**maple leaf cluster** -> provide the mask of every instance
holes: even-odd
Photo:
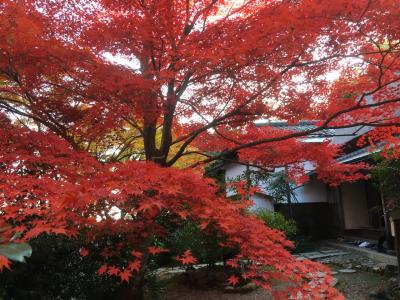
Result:
[[[249,0],[230,3],[225,1],[207,0],[187,3],[169,0],[148,2],[95,0],[90,6],[79,0],[76,5],[68,5],[69,1],[47,2],[29,0],[23,4],[5,0],[0,8],[0,24],[3,29],[0,38],[0,78],[1,108],[49,129],[79,149],[84,149],[99,158],[116,160],[145,158],[164,166],[172,166],[185,157],[200,155],[206,162],[222,157],[209,152],[227,150],[230,154],[260,145],[259,150],[275,142],[285,143],[290,138],[284,132],[256,131],[251,124],[260,118],[293,122],[301,120],[320,120],[319,129],[348,127],[357,124],[361,126],[386,126],[399,120],[393,120],[399,108],[399,22],[397,17],[399,9],[395,2],[338,0],[332,1],[269,2]],[[305,131],[296,137],[308,135]],[[333,74],[337,79],[328,80]]]
[[[155,218],[166,208],[177,224],[183,220],[182,211],[186,211],[185,218],[189,216],[201,223],[204,231],[211,222],[222,233],[228,237],[225,247],[240,247],[240,254],[231,261],[231,267],[239,267],[234,262],[245,259],[251,262],[241,276],[254,280],[258,285],[268,288],[271,279],[285,280],[296,286],[291,292],[300,290],[306,293],[317,290],[323,293],[333,293],[333,289],[327,287],[325,283],[311,288],[308,283],[314,280],[312,274],[328,269],[316,263],[297,261],[286,248],[291,246],[282,233],[268,228],[256,218],[246,213],[247,203],[233,202],[218,195],[218,188],[211,179],[203,178],[192,171],[167,168],[163,168],[151,163],[134,162],[109,164],[102,164],[93,159],[87,154],[74,151],[66,142],[51,133],[40,133],[21,127],[15,127],[3,117],[0,131],[2,159],[3,163],[0,175],[1,211],[2,217],[0,227],[5,228],[1,235],[5,240],[10,239],[17,231],[21,237],[16,241],[24,241],[43,233],[59,233],[72,236],[85,229],[88,244],[96,238],[116,233],[126,237],[121,247],[116,247],[114,253],[106,253],[104,260],[127,247],[132,249],[132,260],[125,266],[117,266],[105,262],[98,271],[99,275],[117,276],[123,281],[128,281],[138,273],[149,255],[155,255],[169,250],[152,246],[139,250],[137,245],[145,245],[151,237],[165,235],[165,230],[155,222]],[[183,264],[195,264],[197,260],[189,250],[176,258]],[[114,218],[106,213],[113,205],[125,212],[125,217]],[[80,248],[81,257],[91,255],[88,248]],[[2,261],[2,265],[9,269],[8,261]],[[149,207],[143,208],[145,203],[152,203]]]
[[[277,167],[287,167],[288,177],[298,184],[302,184],[308,180],[307,171],[305,165],[313,166],[315,172],[322,181],[333,185],[337,185],[343,182],[350,182],[365,179],[365,170],[370,167],[365,163],[349,164],[343,164],[337,161],[338,157],[343,154],[340,145],[330,143],[328,138],[326,137],[319,142],[305,143],[301,139],[289,138],[284,143],[278,142],[272,142],[267,149],[261,145],[244,149],[238,153],[240,161],[251,161],[253,164],[261,166],[265,169],[273,170]],[[251,130],[248,130],[248,134],[243,137],[243,141],[250,140],[254,140],[255,136],[262,138],[269,138],[280,137],[285,134],[288,136],[299,134],[299,131],[278,129],[271,126],[264,126],[260,127],[252,126]]]
[[[197,260],[192,254],[190,250],[186,250],[181,256],[177,256],[177,258],[175,258],[183,264],[183,265],[194,264],[198,261]]]

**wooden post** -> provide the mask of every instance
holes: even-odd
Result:
[[[399,277],[400,275],[400,209],[397,209],[391,213],[391,216],[394,223],[394,233],[395,237],[394,238],[396,251],[398,268],[399,272]]]
[[[248,192],[249,191],[252,185],[250,173],[250,169],[249,165],[246,165],[245,176],[246,180],[246,184],[245,188]],[[251,199],[251,198],[249,194],[247,193],[246,197],[248,201],[249,200]]]
[[[293,213],[293,209],[291,199],[291,189],[289,180],[288,175],[288,167],[289,166],[285,165],[285,174],[286,188],[287,200],[289,208],[290,214],[290,218],[293,219],[294,219]]]
[[[400,276],[400,241],[399,237],[400,233],[400,219],[396,219],[395,221],[394,219],[395,237],[395,244],[397,259],[399,274]]]

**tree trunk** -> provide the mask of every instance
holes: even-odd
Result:
[[[388,214],[384,197],[384,193],[383,190],[382,185],[381,183],[379,188],[380,192],[380,195],[382,208],[384,220],[384,228],[386,236],[386,240],[388,244],[388,248],[391,249],[394,247],[392,237],[391,238],[390,221],[388,215]]]
[[[139,271],[140,272],[134,273],[129,285],[130,289],[130,297],[126,299],[128,300],[143,300],[144,298],[144,294],[145,276],[147,269],[147,265],[149,257],[149,254],[145,254],[142,258],[141,263],[141,267]]]
[[[144,298],[144,292],[143,288],[144,282],[144,277],[139,280],[138,280],[136,284],[134,284],[131,290],[132,300],[143,300]]]

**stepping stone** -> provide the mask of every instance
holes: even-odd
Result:
[[[340,269],[339,272],[344,273],[354,273],[357,271],[353,269]]]
[[[167,271],[166,273],[175,274],[183,273],[186,271],[184,269],[180,269],[176,270],[172,269],[174,270]]]
[[[316,252],[312,252],[300,253],[300,256],[303,256],[309,259],[321,259],[334,256],[339,256],[348,254],[348,252],[335,250],[336,251],[330,250],[324,250],[326,251]]]
[[[304,253],[300,253],[300,255],[306,257],[318,255],[321,255],[321,252],[306,252]]]
[[[324,254],[331,254],[342,253],[347,253],[345,254],[349,253],[341,250],[331,249],[333,250],[321,250],[320,252]]]
[[[316,259],[320,259],[332,256],[328,254],[324,254],[320,253],[318,254],[313,254],[303,255],[309,259],[313,260]]]
[[[346,255],[350,253],[343,251],[336,251],[338,250],[333,251],[329,250],[330,251],[321,251],[322,254],[324,254],[332,256]]]

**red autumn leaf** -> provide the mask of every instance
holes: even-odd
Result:
[[[38,225],[34,227],[25,234],[25,238],[32,238],[36,237],[42,233],[51,233],[52,229],[53,229],[52,226],[43,224],[38,224]]]
[[[51,230],[52,233],[59,234],[68,235],[68,231],[66,229],[62,228],[55,228]]]
[[[81,248],[79,251],[80,256],[85,257],[89,255],[89,250],[85,248]]]
[[[112,276],[113,275],[118,275],[120,273],[120,269],[119,268],[114,266],[110,266],[108,269],[108,275]]]
[[[146,212],[144,211],[150,210],[154,208],[158,208],[156,209],[161,210],[164,206],[164,205],[161,201],[157,200],[152,200],[154,201],[150,201],[142,202],[139,206],[137,210]]]
[[[106,257],[111,257],[113,254],[114,253],[110,250],[112,249],[106,248],[104,249],[100,252],[100,254],[101,256]]]
[[[107,264],[104,264],[98,269],[97,274],[102,275],[106,273],[108,268]]]
[[[238,285],[239,279],[237,276],[233,275],[232,275],[228,278],[227,282],[231,285],[235,286],[237,283]]]
[[[209,224],[208,220],[207,222],[203,221],[204,222],[200,222],[200,227],[203,231]]]
[[[169,250],[167,249],[162,248],[158,247],[151,246],[149,247],[148,248],[149,253],[153,255],[161,253],[169,252]]]
[[[227,265],[233,268],[239,268],[239,265],[237,260],[235,259],[230,259],[227,261]]]
[[[186,220],[187,218],[190,214],[188,211],[178,211],[177,213],[181,219]]]
[[[129,270],[139,272],[141,265],[141,264],[140,260],[136,260],[129,262],[128,267]]]
[[[10,270],[11,270],[10,264],[12,263],[4,256],[0,255],[0,272],[2,272],[4,268],[6,268]]]
[[[130,277],[132,277],[132,273],[129,269],[125,269],[125,270],[119,273],[119,276],[121,280],[121,282],[129,282]]]
[[[131,255],[137,258],[141,258],[143,255],[143,253],[138,251],[135,251],[135,250],[131,252]]]
[[[197,263],[197,259],[196,258],[192,256],[191,250],[186,250],[181,256],[177,256],[177,258],[175,258],[183,264],[186,265],[190,264],[194,264]]]

